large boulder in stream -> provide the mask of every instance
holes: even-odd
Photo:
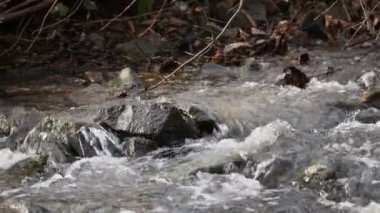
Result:
[[[29,132],[22,144],[19,145],[19,149],[24,152],[29,152],[41,155],[48,155],[50,160],[62,163],[71,162],[80,157],[90,157],[98,155],[104,155],[121,156],[121,148],[118,147],[119,141],[117,137],[106,131],[102,127],[78,122],[71,121],[61,118],[46,117],[35,127]]]
[[[94,120],[118,133],[122,138],[135,137],[142,137],[156,142],[155,147],[165,147],[181,146],[186,138],[200,138],[200,132],[195,123],[190,117],[181,110],[169,103],[148,103],[146,104],[134,104],[130,105],[124,104],[114,105],[104,109],[100,110],[99,114]],[[148,143],[152,145],[152,141]]]

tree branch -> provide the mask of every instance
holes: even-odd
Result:
[[[13,12],[8,14],[2,15],[0,15],[0,24],[11,20],[16,19],[22,16],[37,12],[53,4],[54,0],[41,0],[43,1],[38,4],[30,7],[25,8],[25,9]]]

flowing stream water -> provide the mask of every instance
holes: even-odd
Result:
[[[328,64],[321,62],[326,61],[332,65],[346,70],[346,75],[337,74],[323,79],[312,79],[306,90],[290,86],[278,86],[274,84],[275,77],[281,73],[282,67],[277,63],[264,67],[262,73],[248,73],[235,80],[219,85],[213,85],[207,80],[198,80],[175,92],[156,91],[156,101],[171,102],[185,109],[195,104],[217,118],[221,131],[199,139],[187,140],[185,146],[178,148],[180,154],[168,157],[158,157],[165,149],[157,150],[145,156],[136,159],[101,156],[81,159],[68,166],[63,172],[55,174],[50,178],[31,185],[26,185],[0,192],[0,201],[10,203],[21,212],[27,212],[26,207],[32,212],[116,212],[122,213],[141,212],[288,212],[294,213],[313,212],[380,212],[380,123],[361,123],[356,118],[357,114],[367,109],[360,107],[359,95],[364,91],[357,80],[363,73],[373,71],[378,73],[377,55],[360,62],[349,62],[354,59],[333,59],[328,56],[322,56],[311,66],[304,68],[312,72],[317,69],[323,70]],[[307,166],[322,164],[340,171],[345,174],[339,180],[347,194],[344,198],[330,199],[323,193],[299,187],[297,182]],[[226,174],[206,172],[201,169],[230,162],[237,159],[251,159],[256,165],[250,176],[240,172],[233,172]],[[261,183],[259,176],[262,171],[278,159],[282,159],[278,169],[282,172],[271,186]],[[3,149],[0,152],[0,168],[4,170],[27,155]],[[379,113],[376,108],[373,113]]]

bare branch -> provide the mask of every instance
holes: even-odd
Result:
[[[231,17],[222,30],[215,38],[214,40],[213,40],[205,47],[196,54],[189,59],[183,63],[173,71],[162,79],[161,81],[141,92],[143,92],[149,91],[156,88],[166,81],[172,76],[180,70],[186,65],[193,61],[195,59],[209,50],[212,46],[224,33],[228,27],[237,15],[240,12],[243,5],[244,0],[240,0],[238,6],[238,7],[235,12]]]
[[[125,7],[124,10],[112,19],[99,30],[101,31],[108,27],[111,23],[119,18],[133,5],[136,1],[137,0],[133,0],[130,4]]]
[[[53,4],[51,6],[45,15],[41,24],[41,25],[40,29],[38,33],[35,37],[30,45],[26,51],[28,52],[32,47],[35,42],[40,35],[42,31],[42,29],[50,12],[52,11],[58,0],[54,0]]]
[[[39,11],[53,4],[54,0],[41,0],[43,1],[38,4],[30,7],[28,7],[22,10],[16,11],[15,12],[3,15],[0,15],[0,24],[11,20],[16,19],[22,16],[34,13]]]

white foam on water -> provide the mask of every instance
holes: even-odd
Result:
[[[245,87],[249,87],[250,88],[255,87],[259,85],[257,82],[246,82],[241,86]]]
[[[166,213],[170,211],[164,207],[160,206],[155,208],[152,210],[152,212],[157,213]]]
[[[85,140],[85,141],[89,141],[90,143],[94,148],[98,156],[99,155],[105,155],[112,156],[112,151],[110,150],[110,146],[112,146],[121,150],[121,149],[118,144],[120,144],[118,138],[112,134],[102,129],[91,127],[81,127],[80,132],[83,136]]]
[[[244,153],[255,153],[261,150],[279,143],[278,138],[283,135],[290,135],[294,133],[294,129],[292,127],[288,122],[281,120],[276,120],[266,125],[258,127],[253,130],[250,135],[245,138],[244,141],[239,141],[235,139],[223,139],[218,143],[211,146],[214,150],[218,152],[217,154],[239,153],[243,152]]]
[[[74,163],[69,166],[65,173],[64,177],[73,178],[75,179],[76,176],[82,172],[86,172],[87,171],[90,175],[96,173],[97,171],[110,169],[117,172],[118,173],[126,173],[130,175],[137,175],[137,173],[129,167],[128,167],[122,164],[128,161],[126,158],[118,158],[107,156],[98,156],[96,157],[88,158],[84,158],[74,162]],[[85,166],[89,167],[91,168],[85,168],[84,170],[81,168]]]
[[[358,209],[358,212],[363,213],[380,213],[380,203],[379,203],[372,201],[371,203],[364,207],[360,207],[356,209]]]
[[[4,149],[0,149],[0,169],[6,169],[10,167],[16,163],[28,157],[29,157],[29,155],[16,151],[14,152],[12,151],[8,148]]]
[[[137,212],[130,210],[122,209],[118,212],[121,213],[135,213]]]
[[[347,201],[337,203],[332,201],[325,200],[319,199],[319,202],[324,205],[327,206],[329,206],[335,209],[337,209],[347,211],[354,213],[380,213],[380,203],[379,203],[372,201],[367,205],[363,207]]]
[[[239,141],[235,139],[222,139],[219,143],[211,145],[210,149],[212,148],[220,153],[230,153],[232,152],[237,153],[242,151],[245,152],[254,153],[265,147],[271,146],[278,142],[277,139],[282,135],[288,135],[292,134],[294,130],[291,125],[287,122],[282,120],[276,120],[266,125],[258,127],[253,130],[243,141]]]
[[[248,197],[257,197],[262,189],[262,187],[258,181],[250,178],[247,178],[240,174],[219,175],[219,176],[214,175],[206,173],[197,173],[197,181],[193,185],[180,187],[192,191],[191,201],[188,203],[191,205],[211,205],[233,200],[240,200],[244,199]]]
[[[358,121],[354,120],[349,120],[347,121],[342,122],[332,129],[332,133],[336,133],[338,132],[343,133],[347,133],[354,129],[359,128],[364,130],[362,131],[373,131],[380,128],[380,122],[373,124],[374,123],[365,124],[367,123],[362,123]]]
[[[235,139],[223,139],[217,143],[210,143],[206,145],[207,150],[195,153],[191,153],[187,156],[188,160],[176,166],[175,171],[181,176],[199,168],[206,168],[210,166],[218,165],[221,163],[227,162],[233,159],[240,158],[246,159],[246,155],[257,153],[269,147],[274,146],[283,142],[283,140],[278,140],[278,138],[284,135],[288,137],[294,134],[294,130],[290,124],[282,120],[276,120],[266,125],[258,127],[253,130],[248,137],[247,137],[242,141]]]
[[[21,188],[18,188],[14,189],[6,190],[0,193],[0,197],[7,197],[13,194],[15,194],[21,191]]]
[[[312,78],[309,83],[307,89],[307,90],[320,91],[332,91],[337,92],[356,91],[360,89],[360,87],[354,82],[350,81],[346,84],[345,85],[340,83],[336,81],[326,81],[328,82],[320,81],[316,78]]]
[[[50,187],[51,184],[58,181],[59,180],[63,178],[62,175],[58,174],[55,174],[47,180],[42,182],[39,182],[31,186],[33,188],[45,188]]]

